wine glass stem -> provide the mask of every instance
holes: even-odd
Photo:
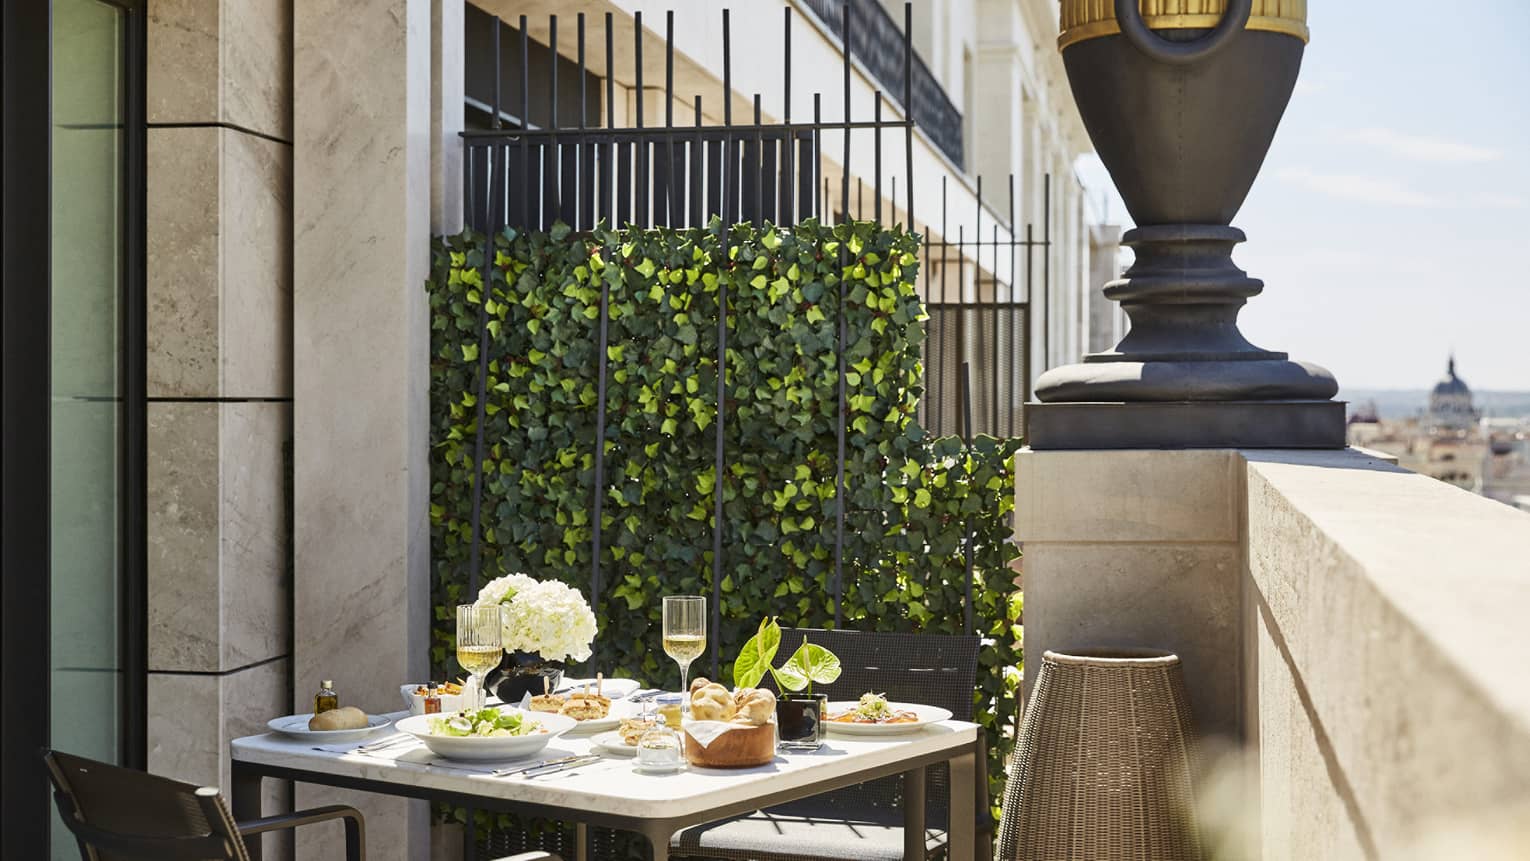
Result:
[[[689,697],[686,697],[688,686],[688,674],[690,662],[678,662],[681,673],[681,681],[680,692],[682,696],[683,703]]]

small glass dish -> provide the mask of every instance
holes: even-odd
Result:
[[[671,729],[678,731],[682,725],[682,703],[684,698],[679,693],[666,693],[655,697],[656,712]]]
[[[680,770],[683,765],[681,742],[680,736],[663,723],[657,723],[638,738],[635,769],[650,773],[668,773]]]

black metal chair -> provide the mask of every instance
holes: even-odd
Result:
[[[675,836],[671,850],[675,857],[737,859],[756,861],[838,861],[845,859],[903,859],[902,781],[891,776],[725,821],[688,828]],[[980,639],[976,636],[930,635],[801,629],[784,629],[780,654],[788,655],[806,638],[839,656],[843,673],[838,681],[821,689],[832,700],[855,700],[868,691],[883,693],[891,700],[946,707],[958,720],[972,720]],[[950,778],[945,764],[928,769],[926,780],[926,857],[945,852]],[[990,835],[993,827],[987,800],[987,779],[981,756],[977,771],[978,835]]]
[[[217,787],[205,787],[50,750],[44,756],[61,817],[77,841],[84,861],[249,861],[244,839],[268,832],[341,819],[345,828],[347,861],[365,861],[363,817],[355,808],[336,805],[272,816],[245,823],[235,823]]]
[[[277,815],[237,824],[217,788],[196,785],[59,752],[43,752],[61,818],[78,841],[82,861],[249,861],[245,838],[322,822],[342,820],[345,828],[346,861],[365,861],[363,814],[351,807],[335,805]],[[519,854],[498,861],[559,861],[558,856],[539,851]]]

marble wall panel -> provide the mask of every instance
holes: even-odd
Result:
[[[222,122],[232,124],[285,140],[291,137],[292,60],[291,49],[291,0],[150,0],[148,7],[148,67],[147,86],[150,123]]]
[[[290,633],[290,607],[286,446],[290,438],[291,405],[279,402],[180,403],[158,402],[149,405],[149,668],[164,671],[223,672],[285,654]]]
[[[148,367],[150,394],[157,397],[288,397],[291,392],[291,152],[288,146],[234,130],[211,128],[153,128],[148,133]]]
[[[395,708],[396,685],[425,671],[429,606],[428,513],[428,316],[422,284],[428,269],[431,204],[431,0],[308,0],[294,7],[294,77],[303,84],[294,91],[294,252],[295,474],[294,691],[304,697],[326,676],[344,685],[355,703],[365,708]],[[426,858],[429,850],[428,813],[423,804],[300,786],[298,804],[355,801],[367,816],[369,845],[375,858]],[[301,835],[299,851],[317,858],[334,851],[333,835]]]

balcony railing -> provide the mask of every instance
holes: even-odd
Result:
[[[904,89],[903,48],[904,36],[899,25],[878,0],[805,0],[804,5],[843,43],[843,9],[845,2],[850,5],[854,21],[849,48],[850,55],[867,68],[886,96],[902,105]],[[958,167],[964,169],[962,115],[921,58],[916,53],[912,59],[912,109],[904,108],[940,151]]]

